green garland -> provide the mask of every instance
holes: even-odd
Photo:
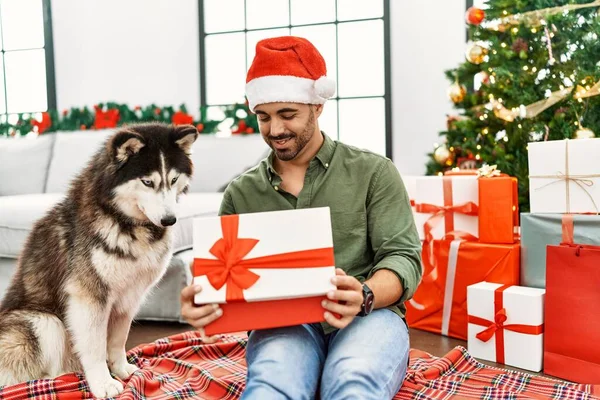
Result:
[[[127,105],[112,102],[95,104],[94,108],[73,108],[60,112],[54,109],[42,113],[42,121],[38,120],[34,114],[22,113],[17,115],[18,119],[14,124],[4,121],[0,122],[0,136],[24,136],[32,132],[40,134],[59,131],[75,131],[113,128],[124,125],[145,122],[157,122],[169,124],[191,124],[197,127],[201,134],[209,134],[216,133],[220,124],[229,119],[232,121],[229,127],[233,134],[254,134],[258,132],[258,123],[255,117],[250,111],[247,104],[235,104],[219,107],[225,116],[221,119],[208,119],[207,114],[208,107],[204,106],[200,108],[200,118],[196,119],[187,112],[187,107],[183,103],[176,109],[172,106],[160,106],[153,104],[131,108]]]

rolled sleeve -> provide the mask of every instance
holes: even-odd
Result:
[[[374,257],[374,266],[369,274],[369,279],[377,270],[386,269],[395,273],[402,284],[403,292],[397,304],[403,303],[412,297],[421,278],[421,244],[416,227],[407,192],[397,169],[391,161],[386,159],[379,169],[371,184],[370,195],[367,200],[367,207],[369,236]]]

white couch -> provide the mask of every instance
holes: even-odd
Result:
[[[96,131],[58,132],[33,138],[0,139],[0,298],[3,297],[15,269],[17,258],[35,221],[64,196],[72,177],[77,174],[113,130]],[[189,192],[181,201],[178,220],[176,224],[176,239],[173,259],[166,274],[148,298],[135,319],[142,320],[162,320],[183,322],[180,315],[179,293],[191,280],[189,263],[192,259],[192,217],[217,214],[222,196],[221,189],[232,179],[247,169],[255,165],[266,156],[268,148],[259,135],[220,137],[213,135],[200,135],[193,147],[193,158],[195,173]]]

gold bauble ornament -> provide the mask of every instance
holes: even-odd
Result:
[[[455,82],[448,88],[447,93],[451,100],[455,103],[459,103],[463,101],[466,95],[467,91],[465,86],[460,84],[457,82]]]
[[[451,154],[449,150],[446,146],[447,145],[442,145],[438,147],[437,147],[434,152],[434,157],[435,161],[442,165],[443,165],[447,162],[451,155]]]
[[[574,138],[577,139],[587,139],[594,138],[595,134],[591,129],[587,128],[579,128],[575,133]]]
[[[467,46],[465,56],[468,61],[476,65],[480,64],[485,61],[485,57],[486,57],[488,53],[488,49],[484,47],[481,43],[477,42],[470,42]]]

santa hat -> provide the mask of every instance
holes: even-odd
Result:
[[[260,40],[256,46],[256,55],[247,73],[246,86],[246,94],[251,112],[260,104],[275,102],[288,102],[310,104],[322,104],[334,95],[336,86],[335,81],[327,77],[326,65],[322,56],[312,43],[302,37],[285,36]]]

